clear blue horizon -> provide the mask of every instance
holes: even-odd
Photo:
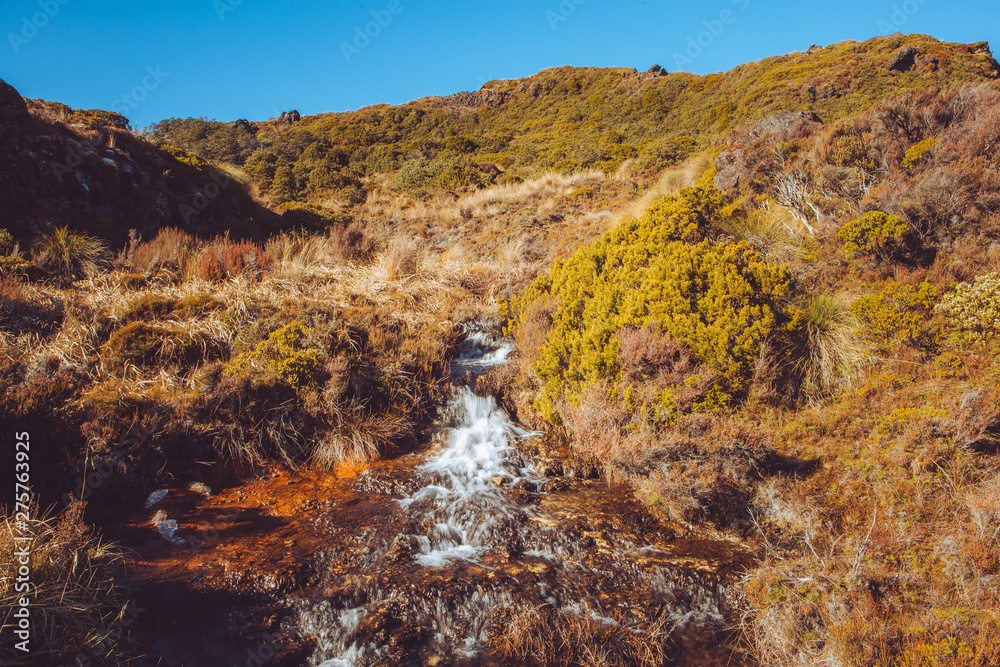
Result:
[[[1000,4],[993,0],[851,0],[813,5],[806,11],[792,0],[712,0],[702,3],[638,0],[615,3],[604,0],[512,0],[502,5],[410,0],[372,0],[346,3],[309,0],[278,6],[258,0],[180,0],[169,5],[102,0],[7,0],[1,22],[0,76],[26,97],[62,102],[76,108],[100,108],[120,111],[138,128],[169,117],[266,120],[292,108],[307,114],[350,110],[378,103],[398,104],[422,97],[479,89],[485,81],[529,76],[545,68],[564,65],[648,69],[652,64],[701,74],[728,70],[745,62],[851,39],[859,41],[895,32],[928,34],[949,42],[1000,41]]]

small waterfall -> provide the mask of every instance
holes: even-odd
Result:
[[[724,587],[712,578],[657,562],[661,549],[609,531],[589,531],[568,527],[539,503],[534,489],[543,482],[531,466],[518,466],[516,442],[532,434],[515,425],[492,397],[480,397],[465,385],[457,386],[444,412],[447,425],[424,460],[412,468],[412,492],[394,500],[396,511],[386,507],[384,524],[373,517],[373,525],[334,554],[326,587],[333,593],[321,600],[300,604],[299,631],[317,640],[313,664],[322,667],[348,667],[381,664],[419,664],[419,659],[438,656],[439,664],[481,664],[490,618],[499,610],[547,606],[598,624],[642,623],[658,613],[675,629],[688,625],[711,626],[722,622]],[[473,377],[506,360],[513,347],[482,332],[472,332],[463,343],[452,371]],[[536,502],[523,502],[523,490]]]

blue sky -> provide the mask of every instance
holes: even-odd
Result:
[[[263,120],[294,108],[305,114],[347,110],[381,102],[400,103],[420,97],[477,89],[487,80],[527,76],[551,66],[626,66],[644,70],[653,64],[700,73],[724,71],[744,62],[848,39],[860,40],[894,32],[929,34],[946,41],[967,42],[985,40],[1000,46],[1000,3],[995,0],[849,0],[816,3],[788,0],[709,0],[702,2],[666,0],[509,0],[505,2],[401,0],[267,2],[263,0],[183,0],[159,2],[100,0],[4,0],[0,17],[0,76],[27,97],[60,101],[76,108],[106,108],[125,113],[137,128],[168,117]]]

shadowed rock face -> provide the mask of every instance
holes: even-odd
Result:
[[[893,57],[889,62],[887,66],[890,71],[904,72],[909,70],[914,66],[917,57],[921,52],[913,46],[908,45],[901,48]]]
[[[0,120],[7,120],[21,118],[27,118],[29,114],[25,101],[15,89],[0,78]]]
[[[136,229],[144,239],[152,238],[162,227],[174,227],[205,236],[232,231],[235,236],[261,235],[279,225],[279,216],[256,203],[241,185],[211,167],[183,162],[176,156],[127,131],[92,120],[74,120],[71,108],[34,100],[26,102],[10,84],[0,80],[0,227],[7,229],[24,248],[39,234],[63,226],[101,238],[118,249],[128,242],[130,229]],[[209,197],[204,194],[207,188],[216,195]]]

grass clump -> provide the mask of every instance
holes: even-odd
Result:
[[[19,544],[13,537],[23,532],[15,529],[14,517],[4,515],[0,520],[0,615],[6,639],[0,647],[0,660],[5,665],[72,664],[79,658],[87,658],[86,664],[115,666],[128,664],[133,655],[127,636],[121,636],[129,611],[123,589],[115,584],[114,577],[122,559],[121,554],[112,546],[102,542],[82,520],[84,504],[78,501],[69,505],[61,516],[29,519],[28,527],[33,537],[30,552],[32,620],[31,653],[25,654],[15,650],[9,628],[18,626],[13,614],[18,607],[17,600],[26,594],[15,589]]]
[[[176,364],[189,365],[209,355],[214,345],[191,332],[182,329],[158,326],[136,321],[119,328],[110,336],[103,350],[104,359],[113,367],[151,367],[161,364]]]
[[[842,388],[851,386],[860,373],[867,357],[860,324],[851,309],[851,305],[843,296],[821,293],[810,296],[801,307],[791,309],[792,321],[789,326],[792,344],[801,347],[791,354],[792,371],[803,380],[803,388],[807,395],[828,394]]]
[[[35,244],[35,264],[64,280],[73,280],[92,276],[108,266],[110,261],[110,253],[108,247],[104,241],[87,235],[72,231],[67,227],[60,227],[48,234],[43,235]]]

